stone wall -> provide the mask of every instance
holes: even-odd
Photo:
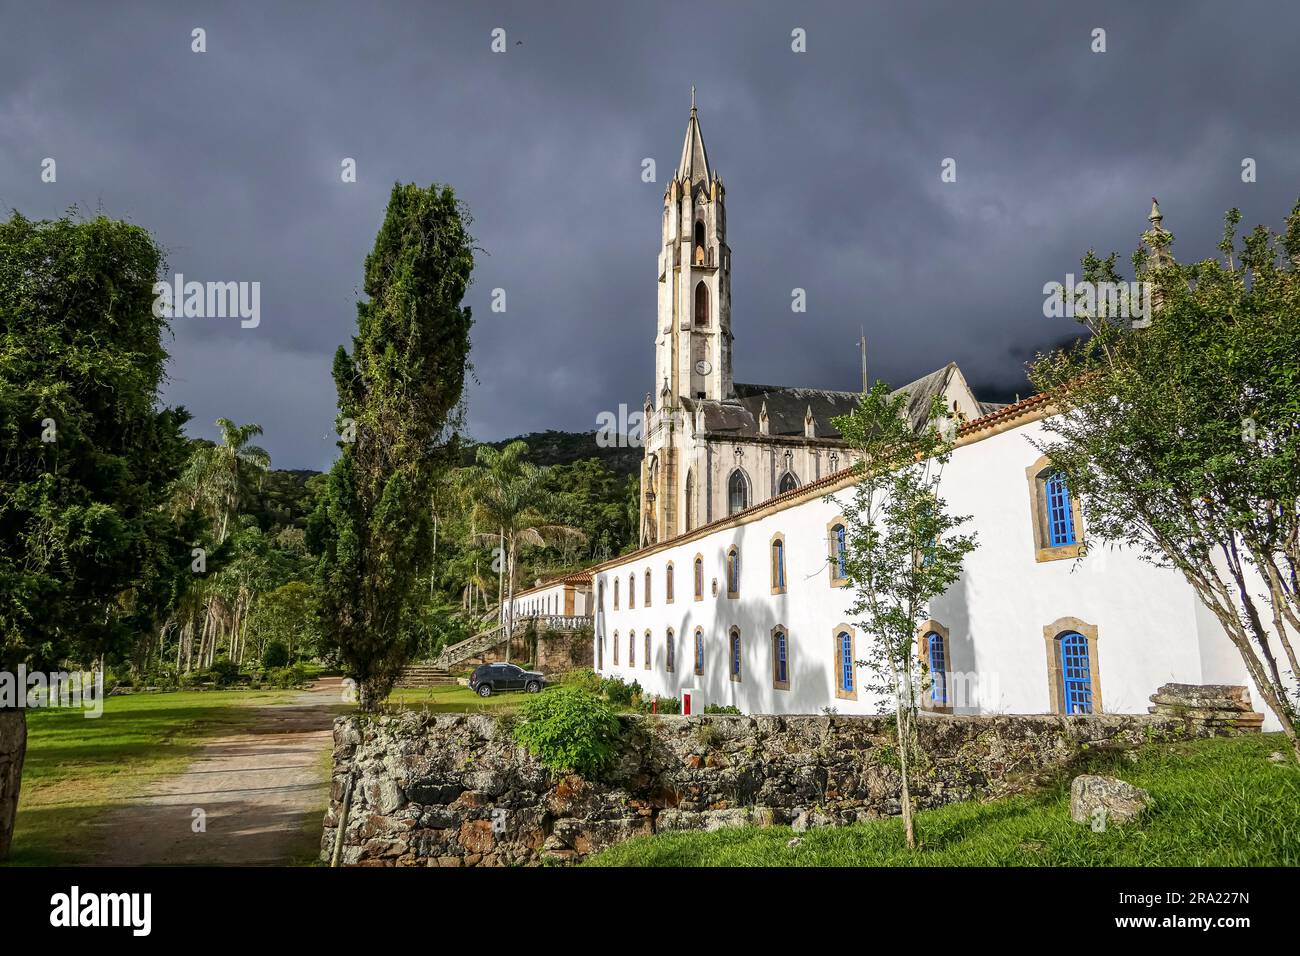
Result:
[[[322,843],[322,860],[330,859],[348,777],[356,771],[341,858],[345,864],[455,866],[534,864],[544,861],[574,861],[628,838],[673,830],[787,824],[796,828],[854,823],[900,812],[897,752],[888,718],[856,716],[624,716],[622,757],[603,783],[553,775],[512,739],[510,717],[407,712],[376,717],[350,716],[336,719],[331,795]],[[1156,715],[925,717],[920,736],[929,763],[914,774],[916,801],[921,808],[998,795],[1064,770],[1086,750],[1127,750],[1151,742],[1214,732],[1176,717]]]
[[[594,663],[593,652],[593,639],[589,632],[558,631],[554,632],[543,632],[537,636],[536,661],[525,633],[515,635],[511,642],[510,661],[522,665],[531,663],[534,668],[546,674],[558,674],[577,669],[592,669]],[[492,663],[505,660],[503,644],[458,666],[462,669],[471,669],[481,663]]]

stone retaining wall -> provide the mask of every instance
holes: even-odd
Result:
[[[396,715],[339,717],[335,722],[332,785],[322,844],[322,860],[330,859],[348,778],[356,771],[341,858],[344,864],[454,866],[533,864],[545,861],[574,861],[631,837],[673,830],[787,824],[795,828],[852,823],[899,813],[900,782],[892,724],[887,717],[815,716],[624,716],[623,755],[604,783],[554,775],[513,741],[510,717],[409,712]],[[1061,772],[1087,750],[1129,750],[1148,742],[1211,734],[1214,729],[1162,714],[1160,715],[928,717],[921,722],[921,741],[930,762],[913,776],[916,801],[921,808],[998,795]]]

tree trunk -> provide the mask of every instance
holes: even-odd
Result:
[[[25,707],[0,709],[0,861],[7,859],[11,843],[17,808],[27,741]]]
[[[896,700],[896,725],[899,748],[901,775],[901,805],[906,837],[906,843],[909,850],[914,850],[916,846],[908,773],[907,754],[907,741],[910,737],[910,733],[904,733],[904,715],[900,700]]]
[[[513,602],[514,584],[515,543],[512,535],[508,547],[506,566],[506,599],[507,617],[505,649],[505,662],[509,664],[514,625],[514,607]]]

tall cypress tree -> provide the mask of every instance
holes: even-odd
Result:
[[[365,267],[365,300],[357,304],[357,329],[350,352],[340,346],[332,367],[338,394],[341,456],[329,474],[327,490],[312,520],[311,535],[321,556],[317,578],[317,602],[323,631],[337,647],[348,674],[357,682],[361,707],[371,710],[386,697],[413,647],[422,592],[419,581],[432,562],[429,507],[433,476],[448,461],[448,439],[462,395],[470,345],[471,309],[460,304],[470,280],[474,256],[468,216],[449,187],[394,185],[385,218]]]

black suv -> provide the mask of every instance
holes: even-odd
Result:
[[[517,690],[532,693],[539,692],[546,683],[540,672],[526,671],[514,664],[500,663],[479,665],[469,679],[469,687],[481,697],[489,697],[495,692]]]

